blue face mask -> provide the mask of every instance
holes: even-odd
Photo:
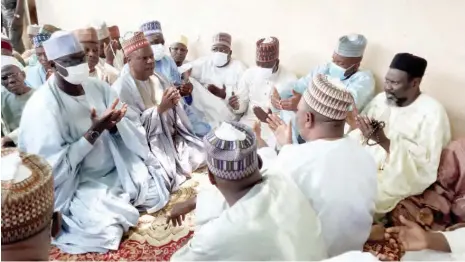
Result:
[[[334,78],[340,79],[341,80],[345,80],[346,78],[345,74],[347,70],[339,66],[332,62],[329,65],[328,75]]]

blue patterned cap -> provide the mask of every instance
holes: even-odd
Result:
[[[141,31],[143,32],[145,36],[156,34],[161,34],[162,32],[161,25],[159,21],[151,21],[141,25],[140,30]]]
[[[207,134],[204,138],[204,142],[207,154],[207,165],[211,173],[219,178],[227,180],[239,180],[247,177],[253,174],[259,168],[258,163],[257,148],[255,135],[251,129],[242,123],[232,122],[224,122],[217,128]]]
[[[43,42],[47,40],[51,37],[51,34],[39,33],[32,38],[34,47],[37,48],[37,47],[41,47]]]

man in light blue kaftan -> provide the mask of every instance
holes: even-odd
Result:
[[[360,68],[360,66],[367,43],[366,39],[363,35],[357,34],[346,35],[339,38],[337,46],[332,57],[332,62],[326,63],[315,68],[307,75],[301,78],[292,84],[278,91],[281,104],[280,106],[273,104],[275,111],[280,111],[280,117],[286,122],[292,121],[293,125],[293,143],[297,142],[298,135],[295,123],[295,114],[298,102],[303,93],[308,87],[314,77],[319,74],[323,74],[342,81],[346,88],[353,96],[358,111],[361,111],[374,96],[375,92],[375,81],[372,72],[368,70]]]
[[[28,102],[23,112],[19,137],[19,148],[24,151],[42,156],[53,167],[55,190],[55,210],[62,212],[63,222],[61,233],[53,242],[64,252],[74,254],[93,252],[105,253],[109,250],[117,250],[124,232],[136,225],[139,217],[139,211],[156,212],[165,206],[169,199],[166,181],[156,172],[160,165],[149,151],[144,133],[125,117],[126,106],[118,103],[117,95],[105,82],[89,77],[89,70],[82,47],[73,33],[60,31],[53,34],[43,45],[49,59],[54,62],[56,71]]]

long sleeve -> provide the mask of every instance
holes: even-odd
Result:
[[[228,106],[233,113],[238,114],[242,114],[247,110],[249,103],[249,85],[247,81],[247,75],[243,75],[239,81],[237,85],[237,88],[233,88],[232,90],[238,90],[234,93],[238,98],[239,102],[239,106],[238,110],[233,109],[233,108],[228,105]],[[229,99],[230,97],[228,93],[225,99],[226,103],[230,100]]]
[[[294,91],[300,94],[304,94],[302,93],[307,89],[309,84],[317,73],[326,73],[327,69],[327,65],[323,65],[317,67],[309,72],[306,76],[302,77],[292,84],[290,86]],[[283,92],[279,95],[283,98],[288,98],[292,96],[291,90],[283,90]]]
[[[373,76],[371,72],[367,71],[360,71],[353,76],[349,79],[349,83],[347,83],[347,89],[352,95],[355,101],[358,111],[362,111],[367,104],[373,97],[375,93],[375,81]]]
[[[168,59],[170,70],[171,81],[176,85],[180,85],[182,82],[181,78],[181,74],[180,74],[176,65],[174,61],[171,57],[168,57]]]
[[[465,228],[460,228],[453,231],[443,232],[441,232],[445,237],[446,238],[450,248],[453,257],[457,258],[457,260],[463,260],[465,257]]]

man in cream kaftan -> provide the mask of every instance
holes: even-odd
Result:
[[[436,181],[441,151],[450,141],[451,136],[449,120],[446,112],[442,105],[431,97],[418,91],[418,96],[403,98],[404,94],[396,92],[417,88],[426,68],[426,60],[407,54],[397,54],[393,61],[386,77],[385,92],[379,94],[369,103],[361,114],[369,118],[384,122],[386,126],[384,130],[385,138],[378,142],[390,141],[389,152],[383,147],[382,143],[372,146],[364,145],[374,158],[378,167],[378,197],[375,211],[380,214],[384,214],[394,209],[398,202],[410,196],[419,194]],[[361,144],[365,139],[359,128],[348,134]],[[414,86],[395,90],[391,86],[400,85],[404,80],[407,84],[418,83]],[[405,101],[409,103],[405,106],[398,101]],[[394,106],[390,101],[400,103]]]

